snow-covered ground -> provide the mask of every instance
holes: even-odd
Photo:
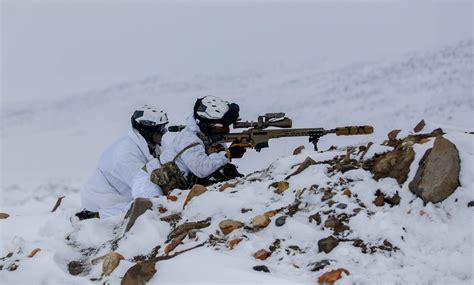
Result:
[[[159,219],[161,214],[156,211],[146,213],[119,243],[116,251],[126,258],[110,276],[99,281],[89,281],[100,276],[101,269],[98,264],[83,276],[70,276],[67,267],[68,262],[81,259],[85,252],[93,252],[95,257],[109,252],[110,240],[122,235],[121,218],[71,222],[70,217],[80,209],[78,188],[92,170],[102,150],[117,137],[126,132],[133,108],[144,103],[158,104],[167,111],[173,124],[183,123],[198,96],[215,95],[240,104],[242,118],[252,120],[265,112],[284,112],[293,119],[293,127],[332,127],[370,123],[375,129],[374,135],[347,137],[326,136],[320,140],[320,149],[366,144],[370,141],[380,145],[390,130],[401,129],[407,134],[422,118],[427,122],[427,130],[441,127],[458,147],[461,158],[461,187],[443,203],[425,205],[409,191],[407,186],[417,169],[412,167],[408,182],[400,186],[392,179],[372,180],[370,174],[360,169],[330,177],[324,165],[315,165],[289,180],[290,189],[279,195],[268,189],[268,185],[283,178],[292,171],[291,167],[309,156],[316,160],[329,159],[343,151],[315,153],[304,137],[270,141],[270,147],[259,152],[250,151],[237,163],[243,173],[268,168],[271,174],[255,182],[247,182],[222,192],[215,186],[191,202],[182,213],[184,222],[212,218],[212,224],[197,235],[198,241],[186,239],[176,250],[188,248],[215,233],[222,219],[235,219],[248,224],[255,215],[289,205],[294,201],[295,191],[314,185],[336,184],[341,180],[352,180],[347,186],[368,207],[349,221],[351,232],[347,239],[362,239],[371,245],[380,245],[386,239],[399,251],[364,254],[350,243],[342,243],[329,254],[318,253],[317,241],[332,232],[308,221],[308,216],[328,207],[321,199],[322,192],[306,191],[301,198],[307,208],[291,217],[281,229],[272,224],[258,233],[247,233],[242,229],[231,233],[231,238],[245,235],[244,240],[232,251],[223,245],[199,248],[157,265],[157,273],[149,284],[186,283],[263,283],[314,284],[323,271],[310,272],[311,263],[326,259],[333,261],[324,269],[346,268],[351,274],[340,280],[341,284],[362,283],[408,283],[471,284],[473,280],[473,208],[466,205],[474,199],[473,155],[474,149],[472,134],[464,133],[473,131],[474,40],[467,40],[438,50],[431,50],[401,56],[390,61],[361,63],[348,66],[334,65],[325,59],[283,64],[231,67],[225,70],[206,73],[165,73],[60,100],[43,102],[36,100],[19,106],[4,106],[1,119],[2,175],[0,212],[8,213],[11,217],[0,221],[1,233],[0,258],[12,252],[13,256],[1,260],[0,280],[7,284],[100,284],[107,280],[115,285],[131,265],[134,256],[148,253],[157,245],[163,245],[171,226]],[[401,205],[377,207],[372,203],[377,188],[388,195],[398,191],[401,197]],[[177,202],[158,197],[153,203],[166,207],[169,213],[181,210],[186,194],[176,190]],[[253,255],[257,250],[268,247],[277,239],[281,240],[281,249],[265,261],[256,260]],[[333,200],[349,205],[346,209],[337,209],[337,213],[351,213],[358,202],[339,193]],[[416,147],[415,165],[432,142]],[[266,264],[272,273],[255,272],[252,266]],[[292,150],[303,143],[306,147],[302,154],[293,157]],[[50,212],[59,196],[65,196],[58,211]],[[43,249],[32,258],[25,257],[35,248]],[[19,266],[14,272],[6,270],[13,262]],[[241,208],[252,208],[248,213],[241,213]],[[296,244],[302,252],[291,252]]]

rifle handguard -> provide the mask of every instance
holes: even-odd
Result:
[[[338,136],[342,135],[346,136],[351,135],[370,134],[373,133],[373,127],[371,126],[365,125],[367,126],[351,126],[336,128],[336,132],[335,132]]]

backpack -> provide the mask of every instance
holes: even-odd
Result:
[[[187,150],[191,148],[200,144],[197,142],[187,146],[183,149],[176,155],[172,161],[162,164],[160,168],[153,170],[150,177],[151,182],[160,186],[162,189],[165,195],[171,190],[176,188],[185,190],[189,188],[191,184],[189,180],[185,175],[179,168],[175,162],[177,158],[183,154]]]

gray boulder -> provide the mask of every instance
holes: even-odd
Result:
[[[438,136],[435,140],[433,148],[427,150],[422,159],[420,160],[419,167],[413,180],[409,185],[409,189],[414,193],[420,197],[426,202],[430,202],[434,203],[441,202],[452,194],[460,184],[459,180],[460,164],[459,152],[454,144],[448,140],[440,136]]]

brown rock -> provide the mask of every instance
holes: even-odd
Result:
[[[219,223],[219,227],[222,232],[226,235],[233,231],[234,230],[240,228],[244,226],[244,224],[238,221],[230,220],[224,220]]]
[[[328,236],[330,237],[324,238],[318,241],[318,248],[319,252],[323,252],[328,253],[332,251],[339,243],[338,239],[332,236]]]
[[[228,242],[228,246],[230,249],[234,249],[242,240],[242,238],[238,238],[234,239]]]
[[[420,132],[425,126],[426,125],[424,120],[423,119],[415,126],[414,131],[416,133]]]
[[[26,257],[30,258],[34,257],[40,250],[41,252],[41,248],[36,248],[34,249],[33,249],[29,255]]]
[[[189,233],[183,233],[176,237],[165,247],[164,252],[166,254],[168,254],[173,250],[185,239],[188,234]]]
[[[385,202],[384,201],[384,196],[382,195],[378,195],[373,202],[377,207],[379,207],[384,206]]]
[[[279,181],[281,182],[276,182],[272,183],[269,187],[271,187],[276,188],[275,193],[280,194],[287,190],[289,187],[289,183],[285,181]]]
[[[295,171],[286,177],[285,176],[285,180],[287,180],[291,177],[295,175],[297,175],[306,169],[310,166],[316,164],[316,161],[309,157],[307,157],[299,166]]]
[[[223,184],[219,189],[220,192],[222,192],[228,188],[233,188],[238,184],[236,183],[227,183],[227,182]]]
[[[302,145],[298,147],[293,151],[293,155],[297,155],[301,153],[303,149],[305,149],[304,145]]]
[[[397,130],[392,130],[392,131],[387,134],[389,135],[387,135],[389,140],[394,140],[396,139],[398,134],[399,134],[401,130],[399,129],[395,129]]]
[[[263,228],[267,226],[271,221],[269,218],[263,215],[257,215],[252,221],[252,226],[255,228]]]
[[[258,251],[254,254],[254,256],[256,259],[265,260],[269,257],[270,254],[271,253],[264,249],[262,249]]]
[[[278,212],[274,210],[270,210],[272,211],[268,211],[264,213],[264,216],[267,216],[265,217],[270,218],[278,214]]]
[[[460,160],[458,151],[455,145],[452,142],[440,136],[435,139],[434,146],[425,153],[419,164],[419,167],[413,180],[409,185],[409,189],[414,193],[423,199],[424,202],[430,202],[434,203],[441,202],[452,194],[460,184],[459,182],[460,166]]]
[[[166,196],[167,200],[174,201],[172,202],[177,201],[178,197],[177,199],[177,196],[169,194],[169,195]]]
[[[144,285],[153,277],[156,272],[155,266],[155,262],[149,261],[138,263],[128,269],[123,278],[120,285]]]
[[[381,155],[374,158],[374,164],[371,170],[374,175],[374,178],[377,179],[388,177],[396,179],[399,184],[403,184],[407,180],[411,164],[414,159],[415,153],[411,147],[407,147],[405,148],[397,149],[386,153]]]
[[[200,195],[204,193],[208,190],[207,188],[199,184],[195,184],[190,191],[184,202],[183,206],[183,210],[187,204],[195,197]]]
[[[107,254],[104,259],[102,269],[102,276],[109,276],[115,269],[119,264],[121,259],[122,261],[124,258],[121,254],[114,252],[110,252],[112,253]]]
[[[349,272],[349,271],[343,268],[338,268],[340,269],[333,270],[325,273],[318,278],[318,284],[321,285],[331,285],[335,283],[338,280],[342,278],[342,273],[344,273],[347,275],[351,274]]]
[[[68,270],[71,275],[76,276],[80,274],[85,270],[85,266],[82,262],[78,261],[72,261],[68,263]]]
[[[348,196],[346,197],[351,198],[352,194],[352,193],[349,189],[345,189],[342,194],[343,195]]]
[[[0,213],[0,219],[7,219],[10,215],[6,213]]]

